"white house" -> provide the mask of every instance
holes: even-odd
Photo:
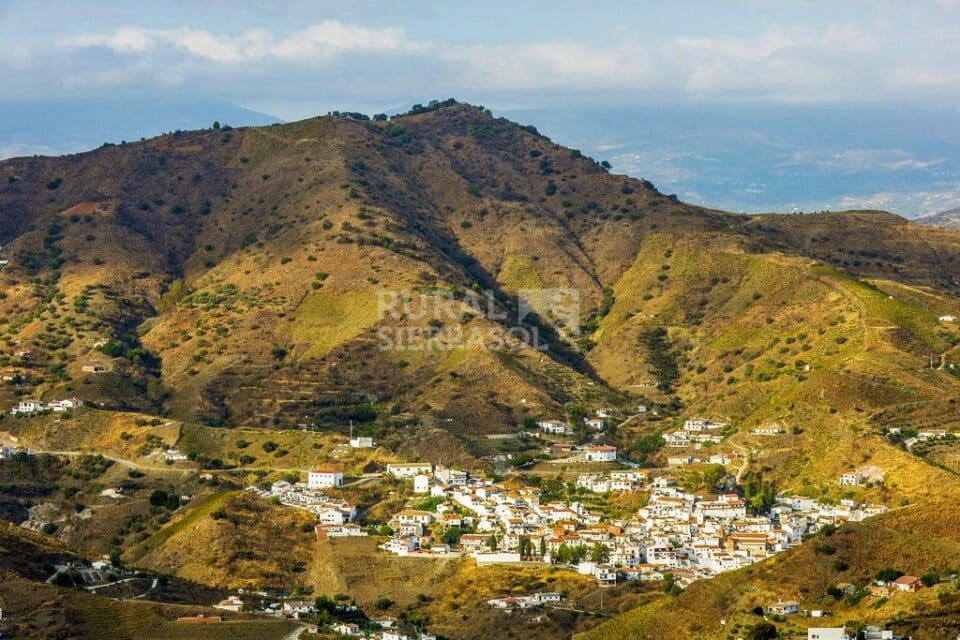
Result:
[[[430,492],[430,480],[429,476],[421,474],[414,477],[413,480],[413,492],[420,494]]]
[[[397,478],[411,478],[421,474],[430,474],[432,471],[432,464],[428,463],[392,463],[387,465],[386,473]]]
[[[683,429],[689,432],[699,432],[720,430],[727,426],[727,423],[715,422],[704,419],[690,419],[685,421]]]
[[[237,596],[231,596],[226,599],[219,602],[213,606],[213,608],[235,612],[240,612],[243,608],[243,601]]]
[[[361,635],[361,630],[358,624],[352,623],[344,623],[337,623],[331,626],[331,630],[338,634],[348,636],[357,636]]]
[[[290,600],[284,602],[282,606],[282,612],[284,616],[291,617],[299,619],[301,615],[312,613],[315,605],[311,602],[306,600]]]
[[[376,443],[374,441],[372,437],[354,437],[349,439],[349,443],[350,447],[355,448],[370,448],[374,447]]]
[[[11,410],[10,414],[28,414],[42,411],[47,408],[45,404],[38,400],[27,400],[25,401],[21,401]]]
[[[545,433],[557,435],[567,435],[571,431],[568,425],[562,421],[552,420],[542,420],[537,423],[541,430]]]
[[[778,600],[778,602],[767,607],[768,614],[775,615],[788,615],[800,613],[800,603],[793,601],[786,601]]]
[[[952,315],[943,315],[938,318],[940,322],[954,322],[956,321],[956,317]]]
[[[602,431],[606,429],[607,424],[606,419],[599,417],[587,419],[586,418],[585,423],[588,428],[595,431]]]
[[[428,526],[434,521],[436,514],[429,511],[409,509],[405,509],[393,515],[392,520],[400,524],[415,524],[423,526]]]
[[[595,445],[586,448],[583,455],[584,459],[588,462],[615,462],[617,459],[617,447],[609,445]]]
[[[308,489],[317,489],[343,486],[343,476],[342,472],[330,470],[314,470],[309,472],[308,477]]]
[[[65,412],[65,411],[83,406],[83,401],[75,397],[57,401],[53,401],[49,403],[48,407],[55,412]]]
[[[617,572],[616,568],[609,564],[596,564],[593,569],[593,575],[597,581],[599,587],[616,586],[617,580]]]
[[[753,429],[753,434],[763,436],[777,436],[783,433],[783,431],[780,427],[776,426],[761,426]]]
[[[860,486],[864,484],[864,476],[858,472],[853,472],[851,473],[844,473],[841,477],[839,483],[842,486]]]

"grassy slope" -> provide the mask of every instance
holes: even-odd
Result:
[[[5,524],[0,527],[0,599],[8,625],[12,621],[17,627],[16,637],[35,638],[79,637],[97,639],[136,639],[148,637],[173,637],[170,622],[180,616],[201,613],[212,615],[212,611],[193,607],[131,601],[120,601],[71,589],[44,584],[52,563],[79,558],[54,539]],[[281,638],[291,629],[290,625],[277,621],[255,622],[236,618],[228,628],[209,632],[204,638],[229,638],[240,637]]]
[[[162,530],[145,544],[146,554],[134,552],[136,563],[155,570],[174,573],[180,576],[208,584],[231,588],[263,586],[286,588],[303,583],[303,574],[314,538],[312,526],[316,521],[305,512],[271,505],[248,494],[238,493],[217,497],[168,525],[169,531]],[[214,518],[213,512],[221,508],[226,517]]]

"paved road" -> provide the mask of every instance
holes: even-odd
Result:
[[[297,640],[301,635],[308,628],[305,626],[299,626],[293,630],[285,636],[283,640]]]

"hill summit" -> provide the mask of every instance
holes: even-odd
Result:
[[[603,406],[661,406],[666,416],[683,410],[733,419],[745,428],[770,422],[813,426],[812,440],[895,405],[954,398],[959,384],[948,365],[956,355],[957,331],[937,319],[959,310],[960,235],[879,212],[745,216],[691,206],[544,137],[536,129],[494,117],[488,110],[450,100],[389,118],[340,113],[274,126],[180,132],[64,157],[15,158],[0,163],[3,355],[1,401],[74,395],[109,408],[133,409],[221,426],[347,429],[349,424],[388,435],[417,422],[436,425],[429,448],[442,442],[467,460],[493,452],[487,435],[515,430],[535,418],[584,413]],[[631,449],[631,435],[621,434],[619,444]]]

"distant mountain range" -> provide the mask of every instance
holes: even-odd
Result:
[[[960,230],[960,207],[917,219],[917,222],[949,229]]]
[[[264,125],[279,122],[277,118],[225,102],[207,101],[106,99],[100,100],[88,100],[12,102],[0,102],[0,158],[35,155],[55,155],[85,151],[109,142],[134,141],[179,129],[190,130],[208,127],[215,121],[235,126]]]
[[[960,206],[960,112],[953,108],[892,107],[875,105],[704,104],[646,104],[605,107],[572,105],[507,110],[507,116],[521,122],[532,122],[549,137],[613,164],[614,171],[648,179],[666,193],[676,193],[683,201],[747,213],[866,209],[882,209],[912,218]]]

